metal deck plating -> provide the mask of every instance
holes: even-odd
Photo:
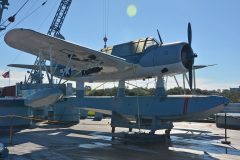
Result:
[[[14,134],[13,141],[14,146],[9,146],[10,155],[9,159],[19,160],[20,159],[28,160],[32,159],[69,160],[73,159],[90,160],[123,160],[121,159],[129,160],[136,159],[140,160],[167,159],[240,159],[240,139],[239,137],[240,131],[236,130],[228,130],[229,140],[232,142],[231,145],[224,145],[220,143],[224,138],[224,130],[217,128],[214,123],[190,123],[188,122],[174,123],[174,127],[171,133],[171,140],[167,142],[145,143],[138,144],[134,143],[125,143],[122,139],[117,137],[122,135],[122,132],[127,132],[127,129],[119,128],[116,133],[116,139],[112,140],[111,128],[109,123],[110,119],[105,119],[100,122],[98,122],[89,119],[85,120],[82,120],[81,123],[73,126],[66,126],[48,125],[40,123],[38,127],[34,129],[26,129]],[[8,143],[8,137],[1,137],[0,141]],[[162,134],[159,130],[156,134]]]

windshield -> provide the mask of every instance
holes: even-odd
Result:
[[[145,51],[145,50],[151,46],[154,46],[158,44],[158,42],[153,38],[146,37],[148,38],[144,39],[141,39],[137,41],[134,41],[133,45],[134,47],[134,51],[135,49],[134,53],[141,53]]]
[[[104,48],[99,51],[104,52],[108,54],[111,54],[122,57],[124,56],[128,56],[129,55],[143,53],[147,48],[148,50],[152,47],[150,46],[156,46],[158,43],[155,39],[147,37],[147,38],[129,42],[122,44],[116,45],[112,47],[110,47]]]
[[[158,42],[153,38],[146,38],[146,42],[145,49],[149,48],[150,46],[154,46],[158,44]]]

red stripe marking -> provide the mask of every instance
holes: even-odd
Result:
[[[186,96],[184,99],[183,113],[183,114],[187,114],[188,106],[188,98]]]

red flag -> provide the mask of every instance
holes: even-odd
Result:
[[[5,78],[9,78],[10,74],[10,71],[8,71],[3,74],[1,75]]]

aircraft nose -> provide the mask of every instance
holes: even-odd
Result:
[[[185,44],[182,49],[181,54],[181,56],[182,62],[185,68],[189,70],[192,66],[194,63],[194,54],[192,48],[187,44]]]

